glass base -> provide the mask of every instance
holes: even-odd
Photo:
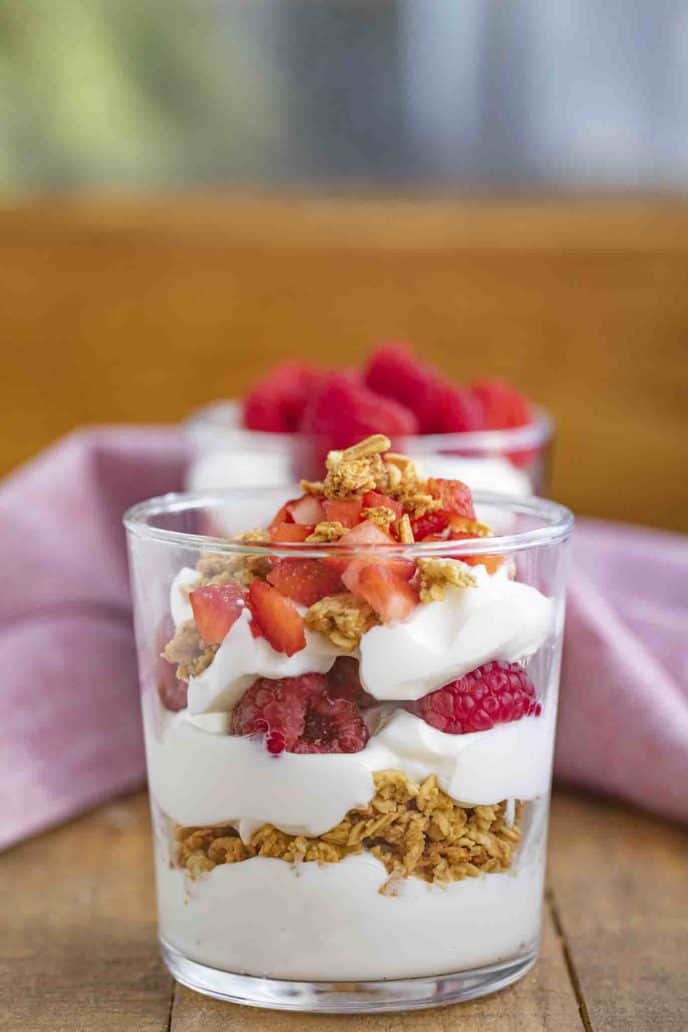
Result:
[[[192,961],[161,939],[161,952],[168,969],[179,983],[202,994],[229,1002],[271,1009],[326,1013],[358,1013],[408,1010],[440,1006],[467,1000],[501,990],[524,976],[535,963],[537,952],[532,951],[514,960],[436,977],[407,978],[394,980],[326,982],[293,981],[233,974]]]

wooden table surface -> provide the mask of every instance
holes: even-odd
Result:
[[[7,1032],[206,1032],[239,1030],[273,1032],[344,1029],[416,1032],[578,1032],[684,1032],[688,1025],[688,831],[614,804],[559,792],[553,800],[548,891],[542,957],[535,969],[513,988],[472,1003],[408,1014],[363,1017],[313,1016],[262,1011],[211,1001],[173,984],[157,955],[147,797],[141,794],[118,801],[11,850],[0,858],[0,904],[4,925],[0,941],[0,1031]]]

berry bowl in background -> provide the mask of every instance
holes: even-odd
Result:
[[[390,477],[373,491],[348,497],[346,485],[361,474],[357,455],[350,475],[296,499],[297,489],[262,488],[168,496],[137,505],[125,517],[129,544],[155,851],[160,936],[165,963],[180,982],[216,998],[281,1009],[344,1012],[400,1010],[448,1003],[498,990],[524,975],[538,952],[563,619],[567,541],[572,525],[571,513],[550,501],[478,496],[450,480],[418,480],[414,491]],[[460,530],[436,533],[408,508],[426,503],[428,490],[438,499],[429,515]],[[384,477],[399,456],[363,456]],[[405,545],[402,525],[414,527],[417,542]],[[487,538],[487,524],[509,532]]]
[[[193,449],[187,480],[190,491],[287,483],[317,477],[328,450],[345,448],[372,432],[386,433],[396,450],[412,456],[428,475],[455,477],[475,488],[515,496],[548,494],[552,423],[548,415],[504,381],[484,380],[464,388],[453,385],[436,370],[418,361],[404,345],[384,343],[372,353],[363,371],[327,371],[302,362],[286,362],[274,368],[240,401],[218,401],[203,408],[187,419],[186,428]]]

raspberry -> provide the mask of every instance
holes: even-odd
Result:
[[[245,400],[243,417],[245,426],[252,430],[279,432],[295,432],[298,428],[308,399],[313,389],[323,374],[316,367],[300,362],[285,362],[275,366],[269,374],[256,384]]]
[[[500,380],[495,379],[479,381],[473,384],[470,389],[471,394],[481,407],[484,425],[486,429],[505,429],[528,425],[533,417],[529,401],[514,387],[508,383]]]
[[[184,709],[187,705],[188,687],[187,683],[177,678],[174,665],[163,659],[159,659],[158,692],[161,703],[167,709],[174,712]]]
[[[353,374],[339,373],[325,377],[313,391],[305,411],[300,429],[305,433],[321,436],[330,448],[345,448],[373,433],[384,433],[392,438],[416,433],[418,429],[416,419],[410,410],[392,399],[377,395]]]
[[[329,697],[334,700],[339,699],[346,699],[355,703],[360,707],[365,707],[376,704],[374,697],[365,691],[362,686],[359,675],[359,663],[355,658],[347,656],[341,656],[336,659],[334,664],[327,675]]]
[[[356,704],[345,698],[332,699],[326,693],[310,702],[307,707],[303,734],[292,751],[296,753],[351,753],[360,751],[365,746],[368,736],[368,732]]]
[[[386,343],[378,346],[370,356],[364,375],[366,385],[379,395],[393,399],[412,411],[418,420],[418,429],[421,434],[439,431],[436,400],[439,386],[445,386],[435,370],[416,360],[408,346],[402,343]]]
[[[246,692],[233,711],[229,733],[239,735],[263,734],[266,749],[275,756],[284,751],[295,753],[335,753],[360,751],[367,741],[368,733],[357,706],[351,699],[329,697],[327,679],[321,674],[306,674],[299,677],[274,680],[259,678]]]
[[[436,388],[435,401],[435,416],[437,423],[437,431],[444,433],[470,432],[483,429],[483,415],[482,406],[469,390],[455,388],[448,384],[441,384]]]
[[[415,705],[415,712],[428,723],[439,730],[450,734],[460,734],[488,730],[496,724],[518,720],[525,716],[539,716],[542,706],[537,702],[535,687],[519,664],[499,661],[491,661],[420,699]]]

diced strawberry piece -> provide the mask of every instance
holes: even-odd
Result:
[[[529,402],[524,396],[510,384],[497,379],[477,381],[471,385],[470,391],[482,408],[483,422],[486,429],[506,429],[528,425],[532,420],[532,410]]]
[[[380,617],[385,624],[405,619],[413,610],[418,603],[418,594],[409,582],[396,574],[384,564],[367,564],[359,571],[356,595],[363,598]]]
[[[360,574],[366,568],[372,565],[377,566],[382,566],[401,580],[410,581],[415,573],[416,567],[413,561],[402,558],[388,558],[376,557],[374,561],[362,559],[356,559],[350,560],[342,571],[342,583],[354,594],[359,595]]]
[[[344,448],[374,433],[383,433],[392,438],[414,434],[418,431],[417,420],[411,411],[390,398],[385,398],[373,393],[355,374],[337,373],[324,378],[313,392],[306,408],[301,426],[302,432],[319,436],[331,448]]]
[[[422,515],[411,520],[411,524],[415,540],[417,541],[426,540],[432,536],[438,536],[449,526],[449,514],[443,510],[431,510]]]
[[[351,548],[361,545],[381,545],[393,543],[393,540],[389,534],[371,521],[365,520],[354,527],[346,531],[339,540],[337,544]]]
[[[319,499],[312,495],[307,494],[295,501],[288,503],[287,510],[295,523],[302,525],[314,526],[322,520],[324,515],[323,506]]]
[[[304,542],[309,535],[313,532],[314,527],[295,523],[280,523],[270,529],[270,538],[272,542],[279,543],[299,543]]]
[[[244,403],[243,419],[245,427],[255,430],[290,433],[298,430],[306,404],[315,386],[323,375],[322,371],[306,363],[298,362],[286,362],[278,365],[249,392]]]
[[[287,523],[292,523],[293,519],[289,511],[289,507],[295,499],[284,504],[278,511],[273,518],[268,529],[271,530],[275,527]]]
[[[437,424],[437,432],[450,433],[478,431],[483,428],[483,412],[481,404],[468,389],[456,388],[448,384],[439,384],[436,390],[434,402],[435,406],[435,416]]]
[[[245,601],[242,589],[238,584],[232,582],[224,584],[210,584],[189,592],[189,598],[198,632],[207,644],[220,644],[245,607]]]
[[[359,499],[343,500],[335,500],[326,499],[323,501],[324,517],[326,521],[339,522],[345,527],[352,528],[360,521],[362,508],[362,503]]]
[[[471,491],[469,487],[461,481],[438,478],[429,478],[427,482],[427,489],[433,497],[440,499],[443,510],[473,519],[475,515]]]
[[[416,360],[407,344],[401,343],[386,343],[378,346],[370,356],[364,375],[367,386],[379,394],[403,404],[415,414],[418,424],[418,433],[430,433],[439,431],[437,401],[438,387],[445,385],[435,370]]]
[[[342,586],[338,570],[316,559],[277,559],[266,579],[282,594],[299,603],[309,606],[325,596],[342,591]]]
[[[404,511],[402,503],[382,493],[375,491],[368,491],[362,497],[363,508],[371,508],[384,507],[390,509],[394,512],[397,519],[401,518]]]
[[[248,601],[253,618],[259,626],[265,638],[275,650],[290,656],[303,649],[306,645],[305,626],[303,619],[292,601],[281,594],[276,588],[261,580],[254,580],[248,587]]]

